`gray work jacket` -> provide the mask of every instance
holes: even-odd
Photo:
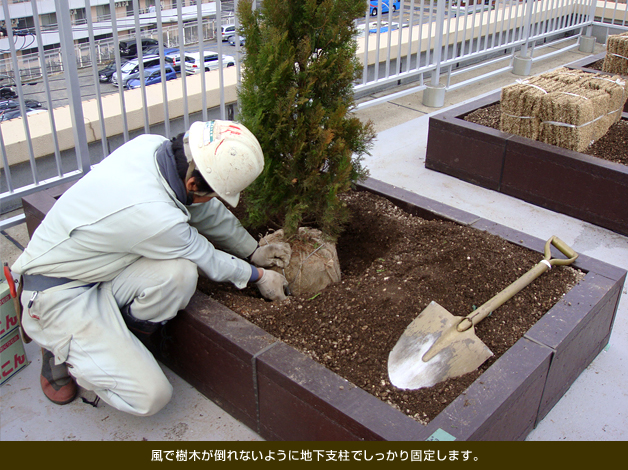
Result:
[[[20,274],[37,274],[81,280],[87,283],[109,281],[141,256],[156,260],[182,258],[192,261],[211,279],[217,282],[231,281],[238,288],[244,288],[252,275],[251,265],[242,259],[250,256],[257,246],[257,242],[241,225],[235,216],[216,198],[205,203],[186,206],[180,202],[160,172],[155,153],[167,139],[157,135],[141,135],[114,151],[68,190],[56,203],[35,232],[28,246],[12,267],[13,272]]]

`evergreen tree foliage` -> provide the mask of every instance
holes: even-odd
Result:
[[[255,227],[274,222],[284,229],[287,235],[295,234],[299,226],[309,225],[317,227],[333,240],[339,235],[348,216],[347,210],[339,200],[339,195],[351,188],[352,183],[363,179],[369,174],[362,164],[363,156],[369,152],[374,136],[372,122],[363,123],[351,113],[354,104],[353,83],[360,75],[361,65],[356,56],[356,30],[354,19],[365,16],[366,4],[365,0],[264,0],[258,10],[253,10],[251,0],[240,0],[238,11],[241,25],[240,32],[246,39],[242,84],[239,94],[241,106],[239,120],[257,136],[265,155],[265,170],[246,191],[248,216],[246,223]]]

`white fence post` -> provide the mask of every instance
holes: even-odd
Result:
[[[513,73],[516,75],[529,76],[531,72],[532,59],[528,52],[528,46],[530,35],[532,14],[534,7],[534,0],[526,0],[525,5],[525,19],[523,33],[524,41],[521,47],[520,54],[515,56],[513,60]]]
[[[435,38],[436,43],[434,47],[434,61],[436,68],[432,71],[431,80],[431,84],[427,86],[423,93],[422,101],[425,106],[434,107],[443,107],[444,102],[446,87],[440,84],[440,73],[443,42],[444,18],[446,0],[439,0],[437,3]]]
[[[69,0],[55,0],[59,24],[60,42],[64,63],[64,74],[67,85],[70,113],[72,121],[75,146],[78,167],[85,173],[89,171],[91,166],[90,162],[84,116],[81,98],[80,85],[78,78],[78,72],[75,54],[74,40],[72,32],[72,26],[70,20]]]

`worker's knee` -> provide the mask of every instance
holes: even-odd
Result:
[[[166,377],[155,377],[150,381],[137,383],[133,390],[124,392],[119,390],[115,392],[111,392],[103,398],[113,406],[118,409],[137,416],[151,416],[157,413],[165,406],[166,406],[172,397],[172,386]]]
[[[198,279],[198,269],[195,263],[185,259],[157,260],[141,258],[127,268],[110,283],[117,304],[122,308],[129,306],[130,312],[136,319],[157,322],[167,321],[174,317],[178,311],[186,307],[195,291]]]
[[[170,280],[168,284],[172,291],[177,293],[178,296],[184,299],[184,303],[186,304],[195,292],[198,279],[198,269],[195,263],[185,259],[172,260],[173,267]]]
[[[88,371],[91,373],[83,376],[77,366],[70,369],[71,373],[78,385],[87,390],[93,390],[102,399],[116,409],[137,416],[150,416],[155,414],[167,405],[172,398],[173,390],[172,386],[155,361],[152,359],[144,363],[144,367],[136,367],[131,370],[124,370],[120,367],[118,375],[107,373],[106,378],[114,376],[115,382],[111,383],[110,379],[105,381],[103,374],[98,375],[96,370]]]
[[[160,383],[146,384],[150,386],[145,391],[144,403],[139,407],[140,415],[145,416],[150,416],[155,414],[165,407],[172,398],[173,389],[170,383],[164,378],[164,382]]]
[[[192,294],[195,290],[198,279],[198,269],[196,264],[188,260],[183,259],[176,260],[178,265],[177,268],[181,288],[187,288]]]

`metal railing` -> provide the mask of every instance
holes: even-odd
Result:
[[[16,71],[13,67],[11,58],[0,59],[0,74],[7,75],[14,78],[17,72],[23,82],[41,79],[44,68],[47,74],[63,72],[63,65],[61,48],[59,47],[44,52],[43,57],[37,52],[19,55],[18,60],[19,69]],[[161,35],[157,34],[157,29],[144,32],[142,37],[159,40],[161,38],[165,48],[179,48],[180,42],[177,25],[164,27]],[[96,65],[100,66],[114,59],[115,44],[112,38],[105,38],[94,41]],[[93,64],[89,43],[76,43],[74,46],[78,69],[89,67]],[[198,44],[198,24],[183,24],[183,30],[184,46]],[[216,19],[204,19],[202,23],[204,40],[212,40],[216,38]],[[132,34],[119,35],[119,40],[133,38]],[[36,38],[36,30],[28,35]],[[80,26],[87,28],[87,21]],[[57,26],[54,31],[59,31]]]
[[[507,54],[512,58],[517,54],[526,57],[531,56],[537,44],[550,40],[553,44],[564,37],[585,34],[584,29],[594,24],[593,7],[597,3],[589,0],[490,0],[488,4],[473,5],[461,14],[461,8],[446,2],[430,0],[400,0],[400,11],[409,11],[407,23],[395,22],[392,8],[387,14],[377,13],[377,23],[393,24],[393,28],[370,28],[375,33],[366,36],[362,54],[364,67],[362,81],[356,88],[356,93],[363,94],[389,85],[418,80],[420,85],[414,89],[404,90],[404,94],[413,93],[427,86],[424,82],[425,75],[432,86],[439,85],[444,73],[446,87],[457,69]],[[434,19],[428,22],[415,20],[418,15],[425,17],[426,13]],[[378,101],[363,103],[361,107],[373,106]],[[572,45],[555,53],[559,54],[578,45]],[[383,43],[389,46],[383,49],[379,46]],[[626,17],[624,4],[623,23]]]
[[[0,123],[1,174],[0,179],[2,214],[20,207],[21,197],[81,177],[93,165],[136,134],[152,132],[168,136],[187,128],[192,119],[232,118],[237,108],[237,87],[240,76],[241,49],[238,40],[235,46],[236,67],[188,77],[183,67],[179,79],[165,82],[165,60],[161,61],[162,84],[130,91],[121,88],[106,91],[99,81],[98,68],[105,61],[116,61],[117,82],[121,82],[122,58],[118,44],[129,32],[118,27],[118,19],[111,17],[110,38],[97,39],[103,32],[102,23],[94,24],[89,16],[81,29],[87,32],[87,41],[76,44],[68,0],[55,0],[58,21],[59,47],[55,50],[44,50],[43,31],[35,20],[36,57],[22,57],[9,23],[7,30],[10,61],[0,67],[15,80],[11,88],[22,117]],[[591,0],[497,0],[465,10],[446,0],[390,0],[396,11],[383,12],[381,7],[373,17],[367,4],[364,18],[359,20],[358,57],[363,63],[362,77],[355,85],[356,97],[363,97],[376,91],[408,83],[417,83],[416,87],[360,103],[360,107],[372,106],[430,86],[441,86],[450,90],[510,69],[516,56],[531,58],[536,48],[591,34],[592,27],[602,27],[609,31],[628,30],[626,4]],[[221,2],[216,2],[215,16],[208,18],[200,3],[185,12],[179,1],[176,11],[168,17],[177,19],[175,24],[163,22],[164,13],[158,8],[150,25],[140,13],[137,0],[133,0],[134,8],[132,38],[151,37],[158,39],[161,58],[166,47],[178,47],[181,53],[212,48],[221,56],[226,53],[221,36],[214,42],[214,35],[225,22],[233,23],[233,16],[225,20]],[[460,72],[507,57],[511,65],[486,75],[452,85],[451,78]],[[27,106],[33,93],[26,85],[36,76],[39,96],[49,110],[35,115]],[[20,214],[0,222],[0,230],[21,223],[25,218]],[[552,53],[553,55],[579,46],[576,42]],[[140,76],[143,76],[143,52],[139,50]],[[38,1],[30,0],[36,16]],[[8,17],[7,2],[3,2],[4,14]],[[85,0],[86,11],[90,11],[90,0]],[[62,83],[61,91],[52,85]]]

